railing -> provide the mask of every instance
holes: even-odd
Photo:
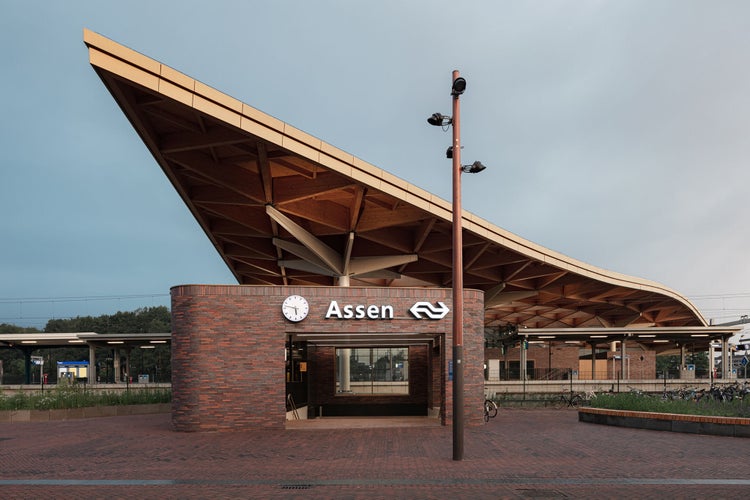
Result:
[[[136,391],[143,391],[167,389],[171,389],[171,383],[152,383],[130,384],[123,383],[117,384],[91,384],[77,383],[73,386],[89,392],[108,392],[127,391],[131,390]],[[30,392],[28,393],[42,392],[48,390],[55,390],[59,384],[48,384],[42,385],[38,384],[24,384],[0,385],[0,393],[7,395],[17,392]]]
[[[551,369],[543,368],[536,368],[534,369],[528,369],[526,373],[527,380],[567,380],[575,377],[573,369],[555,368]],[[490,381],[495,374],[495,380],[508,381],[517,381],[521,379],[521,374],[518,367],[503,369],[490,375]],[[602,373],[600,378],[604,379],[608,378],[607,374]]]
[[[613,370],[604,371],[596,371],[592,373],[590,370],[575,370],[568,368],[536,368],[527,370],[526,375],[526,380],[568,380],[572,379],[581,380],[614,380],[618,378],[622,378],[619,367]],[[499,381],[517,381],[521,380],[521,375],[518,367],[514,367],[492,372],[487,371],[486,376],[490,382]],[[656,378],[660,379],[664,378],[673,379],[678,379],[685,378],[685,373],[677,369],[673,369],[666,372],[658,372]],[[705,369],[698,369],[689,372],[691,379],[710,379],[710,373]],[[635,373],[630,373],[630,380],[643,379],[645,378]],[[737,372],[740,377],[744,375],[744,371]]]
[[[338,382],[336,385],[337,395],[409,395],[409,381],[403,381],[392,382],[386,381],[377,381],[355,382],[350,382],[348,391],[341,391]]]
[[[747,379],[662,379],[636,380],[609,379],[601,380],[576,380],[572,379],[563,381],[558,380],[496,381],[485,381],[485,396],[496,399],[523,400],[545,399],[546,395],[558,394],[564,391],[570,391],[582,393],[593,392],[627,392],[631,390],[636,390],[651,393],[660,393],[687,388],[702,389],[708,389],[714,386],[720,386],[731,385],[738,381],[742,382]]]
[[[287,411],[291,411],[292,414],[294,418],[294,420],[299,420],[300,418],[298,411],[293,398],[292,394],[288,394],[287,397]]]

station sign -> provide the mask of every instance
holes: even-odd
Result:
[[[332,300],[329,304],[325,315],[325,319],[356,319],[383,320],[394,319],[395,312],[393,305],[353,304],[339,304],[337,300]],[[450,310],[443,302],[432,303],[424,301],[419,301],[412,305],[408,310],[414,319],[440,320],[446,316]]]

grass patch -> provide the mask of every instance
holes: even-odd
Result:
[[[747,401],[740,399],[735,399],[731,401],[719,401],[703,397],[700,401],[688,400],[666,400],[657,395],[652,395],[641,393],[602,393],[591,399],[590,406],[596,408],[649,412],[712,416],[750,418],[750,406]]]
[[[78,408],[100,406],[114,406],[144,404],[167,403],[171,401],[171,390],[162,388],[148,389],[133,389],[122,391],[93,391],[82,386],[61,384],[43,392],[35,392],[15,391],[10,395],[0,394],[0,410],[41,410]]]

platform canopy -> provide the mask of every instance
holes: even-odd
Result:
[[[112,333],[102,334],[90,332],[53,333],[38,332],[34,333],[0,333],[0,348],[25,348],[30,349],[56,347],[73,347],[77,345],[108,346],[116,346],[120,344],[128,347],[145,345],[166,344],[171,342],[171,333],[146,333],[142,332],[126,333]]]
[[[450,287],[452,278],[451,203],[154,60],[86,29],[83,38],[89,49],[90,63],[240,284],[289,285],[414,286]],[[686,298],[661,284],[600,269],[539,246],[464,210],[463,215],[464,286],[485,291],[485,325],[491,326],[511,324],[533,328],[657,326],[705,326],[704,318]]]
[[[610,345],[621,341],[636,343],[649,348],[658,354],[680,354],[680,348],[693,350],[703,350],[711,346],[717,349],[728,348],[727,341],[743,329],[738,326],[708,326],[700,328],[690,327],[636,327],[630,326],[623,328],[524,328],[510,333],[501,341],[507,345],[516,345],[518,341],[525,340],[530,343],[557,344],[561,343],[580,347]]]

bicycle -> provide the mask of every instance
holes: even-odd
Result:
[[[488,422],[490,418],[496,417],[498,412],[498,405],[492,400],[486,399],[484,403],[484,418],[485,422]]]
[[[559,398],[555,402],[555,407],[559,409],[564,408],[568,408],[572,407],[576,408],[581,405],[584,401],[583,397],[579,394],[572,391],[563,391]]]

